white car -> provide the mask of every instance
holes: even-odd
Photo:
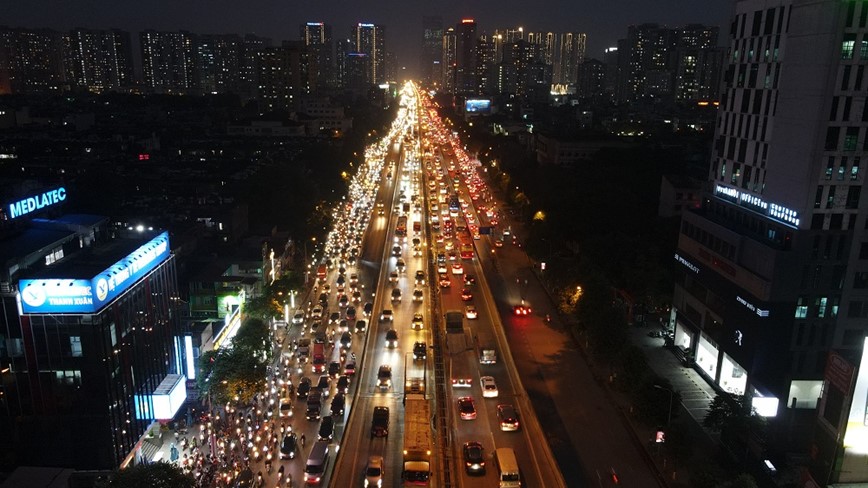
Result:
[[[294,315],[292,319],[292,324],[297,325],[303,324],[304,322],[305,317],[304,312],[300,311],[297,311]]]
[[[470,320],[477,319],[478,317],[478,313],[475,306],[473,305],[468,305],[466,306],[465,307],[465,317]]]
[[[491,376],[483,376],[480,378],[481,386],[484,398],[494,398],[498,397],[498,389],[495,382],[494,378]]]
[[[383,456],[370,456],[365,472],[364,487],[381,487],[383,480]]]
[[[458,263],[456,263],[452,265],[452,274],[455,275],[459,275],[464,273],[464,270],[462,265]]]

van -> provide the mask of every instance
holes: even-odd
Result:
[[[510,488],[521,487],[521,477],[514,451],[512,448],[496,448],[494,460],[498,475],[499,487],[504,488]]]
[[[316,441],[312,447],[305,466],[304,473],[305,483],[317,485],[321,482],[328,464],[329,456],[329,446],[327,441]]]

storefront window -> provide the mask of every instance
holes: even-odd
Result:
[[[716,379],[718,358],[719,356],[719,349],[715,343],[704,334],[700,336],[696,353],[696,363],[707,375],[713,379]]]
[[[736,395],[742,395],[746,392],[747,376],[744,369],[728,355],[725,353],[722,361],[719,384],[723,390]]]

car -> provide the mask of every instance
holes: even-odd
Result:
[[[349,299],[347,295],[341,295],[338,301],[338,303],[339,307],[344,308],[348,306],[349,304]]]
[[[336,280],[336,285],[340,286],[345,284],[346,283],[346,279],[343,274],[342,274],[338,276]]]
[[[294,459],[297,453],[298,449],[298,439],[295,433],[289,433],[284,436],[279,448],[280,454],[280,459]]]
[[[348,331],[342,332],[339,342],[340,348],[345,351],[349,349],[351,345],[352,341],[352,334]]]
[[[339,373],[341,368],[341,366],[340,362],[336,361],[331,361],[328,365],[327,374],[332,377],[336,377]]]
[[[357,283],[358,281],[358,276],[356,273],[352,273],[351,275],[350,273],[350,283]]]
[[[413,293],[413,301],[416,302],[422,302],[424,298],[424,294],[423,290],[419,289],[415,289]]]
[[[346,319],[342,319],[339,323],[337,329],[340,332],[344,332],[350,329],[349,328],[348,322]]]
[[[475,475],[485,475],[485,460],[484,449],[481,443],[477,441],[468,441],[463,444],[463,457],[465,464],[465,469],[468,474]]]
[[[461,420],[473,420],[477,418],[477,412],[475,407],[475,403],[472,397],[467,396],[463,397],[458,397],[457,404]]]
[[[415,274],[415,283],[418,285],[424,285],[425,283],[425,275],[424,271],[420,270],[417,270]]]
[[[384,467],[383,456],[370,456],[365,470],[364,487],[381,487],[383,483]]]
[[[305,317],[305,316],[304,312],[300,311],[296,311],[296,312],[293,316],[291,323],[295,325],[299,325],[304,323]]]
[[[495,247],[502,247],[504,242],[502,238],[497,238],[494,243]]]
[[[336,384],[336,388],[337,392],[346,394],[348,390],[350,383],[350,378],[346,375],[341,375],[338,379]]]
[[[293,415],[292,406],[292,402],[291,398],[285,397],[287,398],[281,398],[279,404],[279,417],[290,417]]]
[[[472,291],[468,288],[463,288],[461,292],[461,297],[463,301],[468,301],[472,300],[473,296]]]
[[[476,282],[476,277],[472,274],[466,274],[464,277],[464,282],[466,286],[470,286],[475,284]]]
[[[451,286],[451,281],[448,276],[448,275],[444,274],[440,274],[438,282],[440,287],[443,288],[447,288]]]
[[[385,339],[386,343],[386,347],[391,348],[396,348],[398,344],[398,335],[396,329],[389,329],[386,333]]]
[[[373,310],[373,304],[370,302],[366,302],[363,306],[363,312],[366,317],[370,316]]]
[[[463,265],[460,263],[454,263],[452,266],[452,274],[456,275],[460,275],[464,273]]]
[[[518,415],[513,405],[507,404],[501,404],[497,406],[497,417],[502,431],[515,431],[519,430],[520,426]]]
[[[483,398],[494,398],[498,397],[498,389],[496,385],[495,380],[492,376],[483,376],[480,378],[482,393]]]
[[[389,281],[393,283],[397,283],[399,278],[399,273],[398,275],[397,271],[391,271],[389,275]]]
[[[465,317],[470,320],[473,320],[478,318],[478,313],[476,307],[473,305],[468,305],[466,306],[465,307]]]
[[[319,378],[315,388],[320,391],[323,397],[327,397],[329,395],[330,391],[331,377],[327,374],[322,374]]]
[[[438,267],[437,269],[439,274],[444,274],[448,272],[448,268],[446,264],[445,263],[438,263]]]
[[[402,293],[400,289],[398,288],[394,288],[391,293],[391,300],[396,302],[400,302],[402,298]]]
[[[398,272],[404,272],[406,268],[406,264],[405,264],[404,260],[399,258],[396,263],[396,268]]]
[[[352,376],[355,375],[356,369],[356,365],[354,361],[348,361],[344,366],[344,375],[348,376]]]
[[[357,312],[355,307],[352,306],[348,306],[346,310],[346,315],[345,315],[347,320],[355,320],[357,316]]]
[[[392,321],[394,317],[393,313],[391,309],[383,309],[380,315],[380,321]]]
[[[332,312],[329,316],[328,323],[331,324],[336,324],[341,320],[340,313],[338,312]]]
[[[401,246],[397,245],[396,245],[392,248],[392,252],[393,256],[400,256],[401,254]]]
[[[322,319],[323,312],[323,308],[320,306],[315,306],[313,309],[311,318],[315,320],[319,320]]]
[[[312,390],[307,398],[305,417],[308,420],[317,420],[321,418],[322,404],[322,393],[318,390]]]
[[[526,316],[531,314],[531,308],[527,306],[523,305],[516,305],[513,307],[513,311],[514,315],[519,316]]]
[[[383,364],[378,368],[377,379],[377,387],[383,390],[390,388],[392,383],[392,369],[390,365]]]
[[[331,290],[331,288],[329,284],[325,284],[322,288],[323,292],[321,295],[321,298],[323,294],[327,296],[330,294]]]
[[[338,392],[334,397],[331,402],[330,407],[330,412],[332,416],[340,416],[344,414],[345,406],[345,394],[342,392]]]
[[[357,333],[364,333],[366,330],[367,322],[364,320],[357,320],[355,324],[355,329]]]
[[[360,302],[362,297],[361,292],[358,290],[354,290],[352,293],[352,301],[356,303]]]
[[[456,261],[458,258],[458,254],[454,251],[450,251],[448,254],[448,260],[451,261]]]
[[[334,435],[334,420],[332,416],[327,416],[322,418],[318,432],[318,439],[325,441],[331,441]]]
[[[299,381],[299,383],[296,388],[296,397],[299,399],[303,399],[307,398],[311,389],[311,379],[307,377],[302,377]]]
[[[413,349],[413,356],[414,360],[423,360],[427,358],[427,344],[423,342],[415,342]]]
[[[420,313],[415,313],[412,320],[411,325],[411,330],[424,330],[424,316]]]

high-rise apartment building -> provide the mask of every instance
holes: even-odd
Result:
[[[568,32],[559,34],[559,41],[557,44],[557,54],[554,59],[553,82],[557,84],[568,85],[573,85],[577,84],[579,68],[585,57],[587,36],[583,33],[573,32]]]
[[[321,22],[308,22],[300,26],[301,38],[309,53],[311,72],[316,81],[316,88],[320,90],[336,87],[334,44],[332,37],[332,26]]]
[[[315,81],[309,69],[308,53],[302,41],[284,41],[280,47],[271,47],[265,48],[259,52],[259,93],[258,97],[264,108],[268,110],[285,110],[290,111],[294,109],[302,96],[310,93]]]
[[[443,25],[442,18],[438,16],[424,16],[422,22],[423,33],[422,40],[422,54],[420,58],[420,70],[423,84],[426,86],[433,86],[441,84],[442,74],[443,44]]]
[[[654,24],[644,24],[629,27],[626,39],[619,40],[618,47],[620,79],[618,93],[619,102],[625,102],[645,98],[661,98],[686,100],[715,99],[719,82],[719,63],[721,54],[717,46],[718,28],[699,25],[689,25],[683,28],[671,28]]]
[[[140,33],[140,42],[142,57],[142,65],[144,84],[148,89],[158,92],[178,92],[182,93],[198,88],[198,81],[196,77],[196,59],[195,40],[192,34],[184,31],[174,32],[160,32],[152,30],[147,30]]]
[[[723,64],[724,50],[718,46],[719,28],[695,24],[691,24],[679,29],[677,37],[673,63],[675,67],[674,80],[675,100],[717,100],[719,89],[721,69]]]
[[[265,38],[250,34],[246,34],[243,38],[242,41],[239,65],[239,90],[242,100],[247,100],[257,98],[259,91],[259,63],[261,58],[260,52],[266,48],[271,47],[272,43],[271,39]]]
[[[62,37],[60,33],[47,29],[27,29],[0,27],[0,94],[17,93],[29,93],[62,90],[64,83],[64,73],[62,59]]]
[[[462,95],[475,95],[478,87],[478,82],[476,78],[477,68],[477,53],[476,46],[477,36],[476,31],[477,23],[472,19],[463,19],[455,26],[456,48],[455,71],[455,93]]]
[[[820,399],[828,388],[827,370],[841,371],[840,364],[828,363],[830,349],[852,358],[861,355],[868,327],[868,212],[861,191],[865,176],[861,160],[868,155],[868,109],[864,95],[868,82],[863,75],[868,61],[868,5],[860,2],[789,0],[737,0],[729,35],[720,105],[708,177],[709,190],[700,210],[684,213],[674,263],[677,273],[671,319],[675,345],[695,360],[695,368],[722,390],[747,396],[758,413],[771,419],[769,439],[780,447],[806,452],[818,408],[829,445],[813,445],[811,458],[833,451],[840,440],[839,422],[846,400],[842,395]],[[865,445],[864,409],[855,415]],[[860,471],[865,476],[864,450]]]
[[[132,47],[129,33],[121,30],[107,30],[75,29],[63,36],[63,62],[67,84],[96,93],[131,86],[133,82]]]
[[[481,95],[497,95],[497,63],[495,59],[497,45],[492,36],[482,35],[477,40],[477,68],[476,77],[478,84],[477,93]]]
[[[443,77],[441,85],[446,93],[455,93],[456,81],[457,45],[457,37],[455,29],[451,27],[445,31],[443,38],[443,48],[442,46],[443,56],[442,69]]]
[[[370,80],[372,84],[380,84],[385,82],[386,75],[385,70],[385,57],[386,53],[385,42],[385,26],[368,23],[360,23],[353,27],[352,35],[352,39],[354,43],[354,52],[367,54],[371,71]]]
[[[230,35],[198,35],[195,46],[196,58],[197,79],[202,93],[219,93],[238,92],[241,79],[241,70],[243,43],[240,36],[230,34]]]

